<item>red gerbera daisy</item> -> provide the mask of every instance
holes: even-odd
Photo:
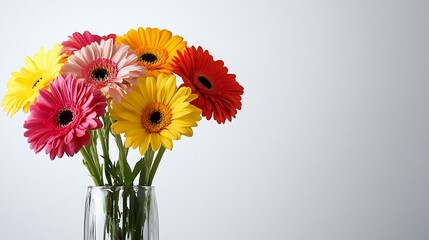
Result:
[[[179,54],[174,61],[174,72],[180,76],[184,82],[182,86],[190,87],[193,93],[198,94],[198,98],[191,103],[202,110],[202,115],[209,120],[213,117],[219,124],[224,123],[227,118],[230,122],[236,116],[237,110],[241,110],[241,96],[244,91],[243,87],[237,82],[235,74],[230,74],[225,66],[223,60],[214,60],[207,50],[204,50],[200,47],[188,47],[184,52]]]
[[[94,89],[83,81],[79,81],[70,75],[64,78],[60,74],[50,85],[50,91],[41,88],[37,101],[30,108],[30,114],[23,126],[27,130],[23,135],[27,138],[31,148],[37,153],[44,149],[52,160],[56,157],[61,158],[65,152],[67,156],[72,156],[80,150],[83,146],[88,144],[90,140],[90,135],[87,130],[94,130],[102,127],[102,123],[99,118],[106,112],[106,99],[101,91]]]
[[[108,34],[110,35],[100,37],[99,35],[92,34],[88,31],[86,31],[82,34],[78,32],[73,33],[72,36],[69,36],[69,40],[62,42],[62,44],[63,48],[61,54],[65,53],[66,55],[70,55],[75,51],[77,51],[86,46],[94,42],[100,43],[101,41],[102,40],[113,39],[113,42],[115,42],[116,36],[115,34]]]

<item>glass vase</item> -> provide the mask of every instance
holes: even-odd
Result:
[[[101,187],[88,187],[85,206],[84,229],[84,240],[159,240],[159,225],[157,205],[155,191],[154,187],[138,186],[131,186],[127,187],[121,186],[105,186]]]

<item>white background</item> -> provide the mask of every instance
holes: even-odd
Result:
[[[123,34],[131,28],[144,27],[166,28],[185,38],[189,45],[203,46],[217,59],[222,59],[244,87],[243,108],[232,123],[218,126],[215,122],[202,121],[192,137],[174,143],[174,151],[166,153],[155,180],[160,216],[160,240],[200,239],[293,240],[373,240],[429,239],[429,27],[429,3],[425,1],[273,1],[235,1],[227,0],[205,1],[177,0],[165,1],[15,1],[0,2],[0,95],[4,96],[10,73],[23,67],[25,56],[35,54],[41,45],[50,48],[74,32],[88,30],[101,35],[111,33]],[[51,161],[44,153],[36,155],[30,150],[23,133],[22,123],[27,116],[20,112],[11,119],[1,112],[0,207],[0,239],[83,240],[83,215],[86,186],[92,184],[79,156]]]

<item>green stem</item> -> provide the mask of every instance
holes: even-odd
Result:
[[[105,146],[107,150],[107,154],[108,153],[109,147],[109,135],[111,127],[111,122],[108,113],[106,113],[103,117],[103,121],[104,127],[103,125],[104,131],[104,132]],[[110,161],[110,158],[109,159]]]
[[[107,149],[105,139],[104,140],[104,135],[101,131],[101,129],[97,129],[96,131],[99,139],[100,139],[100,141],[103,153],[103,157],[105,158],[109,158],[109,154]]]
[[[123,184],[126,184],[127,179],[126,168],[125,170],[127,162],[126,157],[126,153],[124,145],[123,145],[121,136],[118,134],[114,134],[115,140],[116,143],[119,151],[119,157],[118,162],[120,170],[120,172]]]
[[[152,166],[150,170],[148,181],[148,186],[151,186],[155,175],[162,158],[163,155],[165,151],[166,150],[164,146],[161,145],[161,146],[154,161]]]
[[[89,152],[92,156],[91,160],[93,161],[93,165],[94,165],[98,176],[102,183],[104,182],[103,179],[103,175],[102,170],[99,159],[97,147],[97,136],[94,134],[97,134],[93,131],[92,130],[91,134],[90,151]]]
[[[110,158],[108,148],[106,144],[106,139],[101,129],[96,129],[99,140],[100,138],[101,147],[102,147],[104,163],[104,167],[105,171],[104,171],[108,185],[112,185],[111,175],[110,174],[107,170],[108,169],[105,169],[110,167],[109,162],[110,162]]]
[[[124,153],[126,159],[128,156],[129,148],[124,148]]]
[[[150,169],[152,164],[153,160],[154,153],[151,147],[152,146],[149,146],[145,153],[143,161],[143,166],[141,172],[140,171],[139,185],[144,186],[146,186],[148,182]]]
[[[100,181],[99,175],[97,172],[97,170],[90,156],[87,151],[86,147],[82,147],[80,151],[84,159],[84,164],[87,168],[96,186],[100,186],[103,185],[103,181],[101,179]]]

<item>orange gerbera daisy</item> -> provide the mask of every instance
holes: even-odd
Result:
[[[177,35],[173,36],[171,32],[165,29],[161,30],[157,28],[145,28],[139,27],[137,30],[133,29],[129,30],[128,33],[122,36],[118,36],[116,40],[116,44],[122,44],[129,45],[131,49],[135,51],[138,57],[138,63],[146,68],[146,76],[152,76],[157,78],[160,73],[171,74],[173,68],[171,66],[173,59],[177,56],[178,52],[184,51],[186,44],[183,40],[183,38]]]

